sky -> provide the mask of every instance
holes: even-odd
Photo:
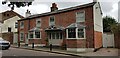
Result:
[[[79,5],[85,4],[88,3],[93,2],[93,0],[33,0],[35,1],[31,4],[33,5],[31,5],[28,7],[29,6],[19,8],[15,8],[15,10],[13,10],[23,16],[25,16],[25,13],[28,8],[32,14],[32,15],[35,14],[39,14],[47,12],[50,12],[50,8],[52,3],[56,3],[58,7],[58,9],[62,9],[72,7]],[[100,3],[102,9],[103,15],[103,17],[107,15],[107,16],[111,16],[115,18],[117,22],[118,20],[118,1],[120,0],[98,0]],[[3,12],[9,10],[11,9],[7,6],[7,3],[6,5],[2,5],[2,1],[4,0],[0,0],[1,4],[0,2],[0,12]]]

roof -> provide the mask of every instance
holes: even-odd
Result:
[[[86,27],[85,25],[78,23],[73,23],[66,28],[77,28],[82,29]]]
[[[44,30],[47,31],[61,31],[65,29],[64,27],[60,26],[49,26],[49,27]]]
[[[60,13],[69,11],[78,9],[87,7],[94,6],[96,3],[97,2],[94,2],[86,4],[73,7],[68,8],[55,11],[51,12],[50,12],[39,14],[32,15],[28,17],[24,18],[18,21],[29,19],[40,17],[50,15]]]
[[[21,17],[19,18],[24,18],[24,17],[17,13],[11,10],[7,10],[9,11],[1,12],[0,15],[0,20],[1,18],[0,22],[4,22],[3,21],[13,17],[16,16]]]
[[[40,28],[35,27],[29,30],[30,31],[40,31]]]

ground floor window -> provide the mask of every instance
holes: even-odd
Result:
[[[48,33],[48,38],[51,39],[62,39],[63,37],[62,36],[62,32],[50,32],[52,33]]]
[[[29,37],[30,39],[35,38],[41,38],[41,34],[40,31],[33,31],[29,32]]]
[[[24,33],[22,31],[20,34],[20,41],[23,41],[24,37]]]
[[[74,28],[70,28],[72,29],[68,29],[68,38],[76,38],[76,29]]]
[[[35,34],[35,38],[40,38],[40,31],[36,31]]]
[[[68,29],[67,30],[67,37],[70,38],[85,38],[85,28],[80,28],[82,29],[76,28],[70,28]]]
[[[84,29],[78,29],[78,38],[84,38]]]
[[[33,32],[29,32],[29,38],[33,38],[34,37]]]

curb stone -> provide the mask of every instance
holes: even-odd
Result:
[[[61,54],[73,56],[80,57],[82,57],[89,58],[85,56],[76,55],[76,54],[64,53],[52,51],[48,51],[36,49],[30,48],[16,47],[13,47],[12,45],[13,48],[17,48],[30,50],[39,51],[52,53]]]

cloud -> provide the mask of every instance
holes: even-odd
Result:
[[[31,6],[27,7],[15,8],[15,10],[14,11],[24,16],[25,16],[25,13],[28,8],[30,10],[32,14],[38,14],[46,12],[49,12],[50,10],[51,5],[53,2],[54,1],[56,3],[57,3],[59,9],[62,9],[75,6],[88,3],[92,2],[93,0],[35,0]],[[111,0],[97,0],[100,1],[101,7],[103,12],[103,16],[108,15],[109,15],[117,19],[117,11],[118,13],[117,9],[119,8],[116,7],[117,3],[119,0],[113,0],[115,1]],[[7,5],[2,5],[0,2],[0,8],[3,8],[1,9],[0,10],[0,12],[7,11],[5,10],[10,10],[9,6],[8,8]],[[0,0],[1,3],[2,0]]]

